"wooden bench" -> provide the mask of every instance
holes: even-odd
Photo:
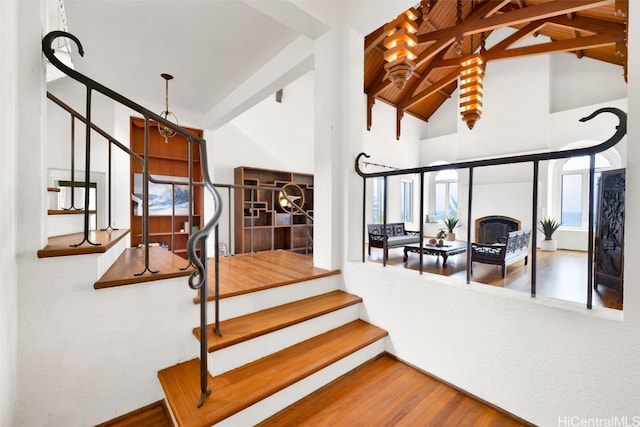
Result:
[[[509,232],[507,238],[499,239],[499,243],[489,244],[471,243],[471,262],[478,262],[487,264],[498,265],[502,267],[502,278],[506,277],[506,266],[511,264],[519,260],[523,259],[526,266],[528,262],[528,248],[531,232],[529,229]]]
[[[384,259],[388,259],[388,248],[403,247],[415,243],[419,243],[421,240],[420,232],[405,230],[404,223],[386,223],[386,233],[384,233],[383,224],[368,224],[368,233],[369,239],[368,252],[371,256],[371,248],[373,247],[385,249],[385,235],[386,237],[386,250],[384,254]]]

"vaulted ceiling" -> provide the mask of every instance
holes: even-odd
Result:
[[[387,34],[382,26],[365,37],[364,83],[368,101],[367,124],[371,128],[371,110],[376,99],[397,107],[397,136],[399,139],[401,118],[406,113],[427,121],[456,90],[463,57],[480,52],[485,62],[523,56],[559,52],[567,52],[581,58],[586,57],[620,66],[626,80],[627,52],[626,40],[628,0],[422,0],[416,7],[417,40],[415,66],[403,89],[399,90],[390,79],[384,66],[384,40]],[[485,46],[484,42],[494,31],[505,27],[512,28],[499,42],[492,41],[492,46]]]

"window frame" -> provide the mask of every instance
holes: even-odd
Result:
[[[460,214],[458,209],[452,214],[450,210],[452,192],[455,196],[455,203],[457,207],[459,204],[459,177],[457,171],[453,170],[443,170],[436,173],[433,177],[430,187],[430,194],[431,194],[429,206],[430,207],[429,212],[438,216],[438,220],[442,221],[447,218],[453,216],[457,218]],[[437,201],[437,191],[436,189],[438,184],[444,184],[445,191],[444,192],[444,214],[441,218],[436,209]],[[438,176],[446,175],[447,174],[455,174],[455,178],[453,177],[438,178]],[[455,190],[452,191],[452,184],[455,184]]]
[[[400,198],[400,221],[402,222],[409,223],[413,221],[413,180],[409,179],[401,179],[400,182],[401,187]]]
[[[587,229],[589,226],[588,221],[589,211],[593,206],[594,212],[594,223],[597,219],[597,203],[596,202],[598,195],[600,172],[608,170],[616,169],[616,162],[605,152],[596,154],[596,156],[600,156],[609,163],[607,166],[602,166],[594,168],[594,201],[589,201],[589,174],[590,170],[588,166],[585,168],[572,169],[565,171],[564,169],[567,163],[579,157],[572,157],[565,160],[560,164],[560,171],[558,183],[560,199],[559,208],[559,217],[562,221],[564,214],[563,208],[564,182],[564,177],[572,175],[580,176],[581,181],[580,185],[581,197],[580,225],[571,225],[561,224],[561,228],[578,230],[581,229]]]

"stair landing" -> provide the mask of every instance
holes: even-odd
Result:
[[[99,245],[93,245],[87,241],[83,242],[84,237],[84,233],[78,233],[49,237],[47,246],[36,253],[39,258],[66,256],[89,254],[104,253],[112,247],[129,233],[129,229],[121,229],[119,230],[105,230],[89,231],[88,235],[89,241]],[[76,247],[71,246],[76,245],[82,242],[84,243]]]
[[[126,248],[114,263],[94,285],[94,289],[100,289],[112,287],[187,276],[191,275],[195,269],[189,263],[189,261],[161,247],[153,246],[149,248],[149,268],[156,272],[154,273],[145,269],[145,250],[142,248]]]

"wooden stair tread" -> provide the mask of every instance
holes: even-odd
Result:
[[[315,373],[341,359],[387,336],[387,332],[361,320],[357,320],[243,366],[215,377],[209,376],[209,386],[212,391],[200,409],[196,408],[200,395],[199,360],[195,359],[161,370],[158,375],[170,407],[179,427],[202,426],[210,426]]]
[[[143,248],[127,248],[118,258],[99,280],[94,285],[94,289],[100,289],[124,285],[128,285],[171,278],[189,276],[194,270],[193,266],[183,270],[188,265],[188,261],[181,257],[163,248],[152,245],[149,249],[150,268],[159,272],[153,273],[145,270],[144,264],[145,252]],[[142,275],[135,275],[144,272]]]
[[[91,242],[101,244],[96,246],[86,242],[77,247],[71,247],[71,245],[81,243],[85,237],[83,232],[59,236],[49,237],[47,246],[37,252],[38,258],[66,256],[99,253],[103,253],[108,250],[129,233],[129,229],[122,229],[120,230],[104,230],[90,231],[88,235]]]
[[[208,351],[211,352],[302,322],[361,302],[363,298],[337,290],[331,292],[278,306],[224,321],[220,322],[220,326],[223,336],[221,337],[214,333],[213,325],[208,325],[207,329],[208,343]],[[194,335],[199,339],[201,338],[201,327],[196,327],[193,331]]]
[[[76,209],[49,209],[47,212],[48,215],[84,215],[85,211],[86,210]],[[89,212],[90,214],[94,214],[98,211],[94,210],[90,210]]]
[[[273,250],[219,257],[220,297],[226,298],[291,284],[340,274],[340,270],[327,270],[313,266],[313,257],[284,250]],[[211,257],[208,261],[208,300],[213,301],[215,279],[215,259]],[[194,303],[199,303],[199,295],[194,298]]]

